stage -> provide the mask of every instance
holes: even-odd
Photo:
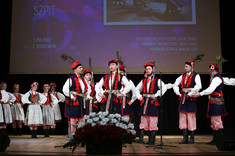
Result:
[[[123,155],[181,155],[234,155],[234,151],[219,151],[216,146],[208,145],[206,143],[212,140],[212,136],[208,135],[199,135],[195,136],[195,144],[183,144],[181,145],[177,143],[181,141],[182,137],[181,135],[167,135],[163,137],[163,143],[166,145],[172,145],[177,147],[171,147],[163,146],[161,150],[159,147],[155,148],[151,147],[146,148],[146,144],[141,144],[135,143],[124,146],[122,150]],[[38,135],[38,139],[31,139],[31,135],[24,135],[22,136],[10,136],[11,141],[10,145],[5,152],[0,152],[0,155],[86,155],[85,148],[81,147],[77,148],[73,154],[70,149],[68,148],[59,147],[55,148],[55,146],[59,146],[64,144],[67,142],[64,135],[51,136],[45,139],[43,135]],[[156,144],[159,144],[160,140],[160,136],[156,136]],[[147,136],[145,136],[144,140],[147,141]]]

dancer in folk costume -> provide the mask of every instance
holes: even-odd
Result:
[[[49,137],[49,131],[50,127],[54,125],[55,123],[55,118],[53,106],[58,104],[58,102],[57,98],[53,95],[49,93],[50,86],[48,84],[44,84],[43,88],[44,92],[42,93],[47,99],[47,101],[43,104],[42,105],[42,109],[43,125],[44,133],[44,137]]]
[[[86,99],[86,105],[85,114],[88,115],[93,112],[97,112],[95,113],[99,112],[99,106],[97,101],[95,97],[96,93],[95,92],[95,85],[93,81],[92,83],[92,73],[91,69],[85,69],[83,73],[83,76],[88,87],[88,89],[89,87],[91,91],[90,96],[88,99],[87,101]]]
[[[5,135],[6,133],[6,129],[7,125],[6,120],[7,122],[6,117],[7,119],[7,114],[4,113],[6,113],[5,111],[5,107],[7,106],[3,106],[7,104],[5,103],[8,103],[9,99],[9,95],[6,91],[1,89],[0,92],[0,127],[1,133]],[[2,81],[1,86],[4,85],[4,81],[3,83]]]
[[[14,84],[13,87],[14,92],[13,95],[14,95],[16,99],[14,103],[11,107],[13,118],[13,125],[12,125],[14,132],[15,135],[18,135],[18,133],[21,137],[22,133],[22,126],[24,122],[25,118],[24,110],[23,108],[23,104],[21,100],[21,99],[23,95],[24,94],[19,93],[20,88],[19,84]],[[18,126],[19,131],[17,133],[17,124]]]
[[[194,66],[196,60],[201,60],[203,56],[204,55],[198,55],[195,60],[189,61],[185,61],[185,70],[186,72],[177,78],[173,86],[174,86],[173,89],[175,93],[179,96],[180,103],[178,108],[179,116],[179,127],[182,132],[183,136],[183,140],[178,144],[194,144],[194,138],[196,130],[196,114],[197,110],[196,99],[191,97],[193,94],[198,91],[202,88],[200,75],[193,70]],[[189,143],[188,141],[188,130],[191,132],[190,139]],[[180,85],[180,90],[179,88]]]
[[[42,94],[38,92],[37,91],[38,87],[38,83],[37,82],[33,82],[31,85],[31,87],[30,91],[29,91],[22,96],[22,100],[23,104],[29,104],[27,110],[27,112],[25,120],[25,125],[30,127],[31,135],[32,138],[37,138],[37,132],[38,126],[42,126],[43,125],[43,121],[42,114],[41,105],[45,103],[47,100],[47,98]]]
[[[55,83],[51,83],[50,86],[50,91],[51,89],[50,94],[51,94],[55,96],[57,98],[58,102],[57,104],[53,105],[53,107],[55,118],[55,124],[51,126],[51,130],[53,135],[55,134],[56,124],[57,123],[62,121],[61,111],[60,108],[59,103],[62,102],[62,104],[65,100],[65,96],[61,93],[56,91],[56,85]]]
[[[69,118],[70,119],[69,124],[69,133],[75,134],[76,127],[73,126],[79,123],[83,120],[83,116],[85,115],[85,112],[84,112],[86,108],[85,101],[89,98],[90,92],[91,92],[86,83],[83,77],[81,77],[81,75],[83,72],[83,68],[80,62],[78,60],[77,62],[73,62],[72,66],[69,68],[73,69],[74,74],[68,78],[63,87],[63,92],[67,99],[67,100],[65,103],[65,117]]]
[[[103,109],[108,112],[116,111],[118,113],[122,115],[123,115],[120,108],[123,107],[122,97],[126,96],[126,94],[130,91],[131,87],[131,85],[125,76],[123,76],[119,73],[118,72],[118,60],[113,59],[108,62],[108,63],[110,71],[110,74],[105,75],[95,86],[95,90],[98,96],[97,99],[102,105],[102,109]],[[123,84],[125,86],[124,90],[121,91],[121,88]],[[105,90],[103,90],[103,85],[104,87]]]
[[[225,60],[220,56],[218,57],[217,58],[217,63],[215,63],[209,62],[209,72],[211,77],[210,80],[210,84],[208,88],[204,90],[193,95],[194,99],[195,98],[200,96],[209,95],[209,99],[207,113],[207,118],[210,118],[211,120],[211,127],[213,130],[213,137],[212,141],[207,144],[215,145],[215,138],[217,134],[217,133],[221,133],[221,129],[225,128],[223,126],[222,117],[223,117],[229,114],[227,112],[226,110],[223,96],[223,92],[224,82],[222,77],[219,73],[219,63],[223,63]]]
[[[6,101],[2,102],[2,108],[4,116],[4,120],[5,124],[1,127],[4,129],[6,129],[7,125],[12,124],[13,122],[11,108],[12,103],[14,103],[16,99],[12,94],[6,91],[7,87],[7,84],[4,82],[2,82],[1,85],[1,91],[3,94],[7,94],[8,96],[6,97],[8,97]]]
[[[126,77],[131,85],[131,90],[130,90],[132,94],[131,96],[130,92],[126,94],[126,98],[124,95],[122,98],[123,104],[122,102],[122,107],[120,108],[123,116],[125,117],[128,122],[130,118],[130,115],[134,114],[133,113],[131,106],[136,99],[137,99],[136,94],[136,89],[134,84],[127,76],[126,69],[123,65],[119,66],[120,72],[120,74]],[[125,88],[125,87],[123,84],[121,90],[122,92]]]
[[[144,143],[143,139],[145,130],[146,131],[150,131],[149,139],[148,144],[153,145],[155,144],[155,139],[156,133],[158,129],[158,122],[159,110],[158,105],[159,107],[159,102],[157,101],[157,97],[160,97],[162,92],[162,96],[167,91],[167,87],[165,86],[164,82],[155,76],[154,72],[155,70],[154,64],[152,62],[148,62],[148,63],[144,65],[144,67],[148,76],[148,77],[143,79],[137,86],[136,89],[136,93],[137,97],[140,101],[140,110],[139,114],[141,117],[141,121],[139,126],[140,130],[140,136],[139,141],[140,143]],[[143,94],[142,95],[139,93],[143,92]]]

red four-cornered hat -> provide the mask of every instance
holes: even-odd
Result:
[[[86,73],[91,73],[91,69],[89,68],[87,69],[85,69],[83,73],[83,75],[88,74]]]
[[[110,63],[114,63],[118,64],[118,60],[114,59],[112,59],[108,62],[108,66]]]
[[[152,62],[148,62],[148,63],[144,65],[144,68],[148,67],[146,66],[150,66],[154,67],[154,64]]]
[[[72,69],[76,68],[76,67],[81,65],[82,64],[78,61],[76,62],[74,62],[70,68]]]
[[[186,59],[185,64],[191,65],[189,66],[194,66],[194,61],[187,61]]]
[[[119,65],[119,69],[125,71],[125,67],[121,65],[120,67]]]
[[[215,63],[209,62],[209,66],[210,64],[209,68],[213,70],[216,68],[218,69],[220,65],[219,64],[215,65]]]

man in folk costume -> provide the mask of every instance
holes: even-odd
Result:
[[[121,110],[122,115],[126,118],[127,121],[129,121],[130,117],[130,115],[133,115],[133,112],[131,106],[136,99],[136,89],[134,83],[128,78],[127,77],[126,70],[126,69],[123,65],[119,66],[120,72],[120,74],[126,77],[128,80],[130,82],[131,86],[131,90],[130,90],[132,94],[131,96],[130,92],[126,94],[128,95],[124,97],[122,97],[122,98],[123,104],[122,102],[122,107],[120,108]],[[121,90],[122,92],[125,88],[125,87],[123,84]]]
[[[56,91],[56,87],[57,87],[55,83],[51,83],[50,86],[50,91],[51,89],[50,94],[51,94],[55,96],[57,98],[58,102],[57,104],[53,105],[53,108],[55,117],[55,121],[54,125],[51,126],[51,131],[54,136],[55,132],[56,126],[57,123],[62,121],[61,111],[60,109],[59,102],[64,102],[65,100],[65,96],[61,93]]]
[[[65,117],[69,118],[70,119],[69,124],[69,133],[72,133],[74,136],[76,128],[73,126],[81,122],[82,121],[85,114],[84,110],[86,109],[85,100],[86,102],[86,97],[89,97],[90,91],[83,77],[81,77],[81,75],[83,72],[83,68],[80,62],[78,61],[76,62],[74,62],[70,68],[73,69],[74,74],[68,78],[63,87],[63,92],[67,99],[67,100],[65,103],[65,114],[64,112]]]
[[[164,94],[167,90],[166,86],[165,85],[159,78],[155,77],[154,73],[155,69],[154,65],[152,62],[148,62],[148,63],[144,65],[144,67],[148,76],[147,78],[143,78],[136,88],[136,93],[137,97],[140,101],[140,111],[139,113],[141,117],[141,121],[139,126],[140,130],[140,135],[139,142],[144,144],[143,139],[145,130],[146,131],[150,131],[149,139],[148,144],[153,145],[155,144],[155,139],[156,133],[158,130],[158,124],[159,108],[158,110],[159,103],[156,98]],[[143,92],[143,94],[142,95],[139,93]]]
[[[42,111],[43,121],[44,137],[49,137],[49,131],[50,127],[54,125],[55,123],[55,117],[53,107],[54,105],[58,104],[58,102],[57,98],[53,95],[49,93],[50,86],[48,84],[44,84],[43,89],[44,90],[43,95],[46,96],[47,100],[42,106]]]
[[[11,107],[13,119],[13,124],[12,126],[15,134],[16,136],[19,132],[20,137],[22,134],[22,126],[24,122],[25,118],[24,110],[23,108],[23,104],[21,100],[21,96],[22,98],[23,94],[19,93],[20,88],[19,84],[14,84],[13,87],[14,92],[13,94],[16,98],[16,100],[12,106]],[[17,129],[17,125],[18,125],[19,130],[17,133],[16,127]]]
[[[194,144],[194,138],[196,130],[196,114],[197,110],[196,99],[191,97],[195,92],[200,90],[202,88],[200,75],[193,70],[195,62],[197,59],[192,60],[194,61],[186,61],[185,64],[185,70],[186,72],[177,78],[173,86],[173,89],[175,93],[179,96],[180,103],[179,104],[178,110],[179,114],[179,127],[182,132],[183,136],[183,140],[178,144]],[[190,139],[189,143],[188,141],[188,130],[191,132]],[[180,92],[179,87],[179,85],[181,90]]]
[[[87,85],[89,89],[90,91],[91,89],[90,97],[89,97],[87,101],[86,99],[86,105],[85,114],[88,115],[93,112],[98,112],[99,110],[99,108],[97,100],[95,98],[95,85],[93,81],[92,83],[92,76],[91,71],[92,73],[91,69],[85,69],[83,73],[83,76]]]
[[[120,98],[124,96],[130,91],[131,87],[131,85],[125,76],[123,76],[119,73],[118,72],[118,60],[113,59],[108,62],[108,63],[110,71],[110,74],[105,75],[95,86],[95,90],[98,96],[97,97],[98,103],[99,101],[102,105],[102,108],[106,110],[105,111],[109,112],[113,111],[113,110],[122,115],[121,110],[120,112],[120,107],[122,107],[122,102]],[[122,86],[123,84],[125,87],[123,91],[120,90]],[[102,89],[103,85],[105,90]]]
[[[25,104],[29,104],[27,110],[27,112],[25,120],[25,125],[30,127],[31,135],[32,138],[37,138],[37,132],[38,126],[42,126],[43,125],[43,121],[42,114],[41,105],[45,103],[47,100],[47,98],[42,94],[38,92],[37,91],[38,87],[38,83],[37,82],[33,82],[31,85],[31,90],[26,93],[22,96],[22,103]]]
[[[229,114],[227,113],[224,102],[223,93],[224,82],[222,77],[219,73],[219,63],[224,61],[225,60],[221,57],[217,57],[218,61],[218,63],[213,63],[209,62],[209,72],[211,77],[210,80],[210,84],[208,88],[204,90],[193,95],[194,98],[205,95],[209,95],[209,99],[207,113],[207,118],[210,118],[211,120],[211,127],[213,130],[213,137],[212,141],[207,144],[215,145],[215,137],[218,132],[221,132],[221,129],[225,128],[223,126],[222,117],[223,117]]]

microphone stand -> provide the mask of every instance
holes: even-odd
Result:
[[[160,70],[158,70],[160,75],[160,102],[159,100],[160,104],[160,144],[156,145],[149,146],[145,146],[148,148],[149,147],[153,147],[153,149],[157,149],[157,147],[160,147],[161,150],[163,146],[171,147],[175,147],[177,146],[169,145],[164,145],[163,140],[163,136],[162,138],[163,134],[163,100],[162,95],[163,97],[162,90],[162,74]]]
[[[71,102],[70,91],[70,72],[68,72],[69,88],[69,99],[68,97],[69,101],[69,104],[71,104],[72,100]],[[67,135],[66,136],[67,139],[70,133],[71,135],[71,123],[70,118],[69,116],[69,120],[68,129],[69,131]],[[59,145],[61,146],[54,146],[54,148],[63,147],[63,145]],[[70,108],[69,112],[72,112],[70,110],[72,109]]]

